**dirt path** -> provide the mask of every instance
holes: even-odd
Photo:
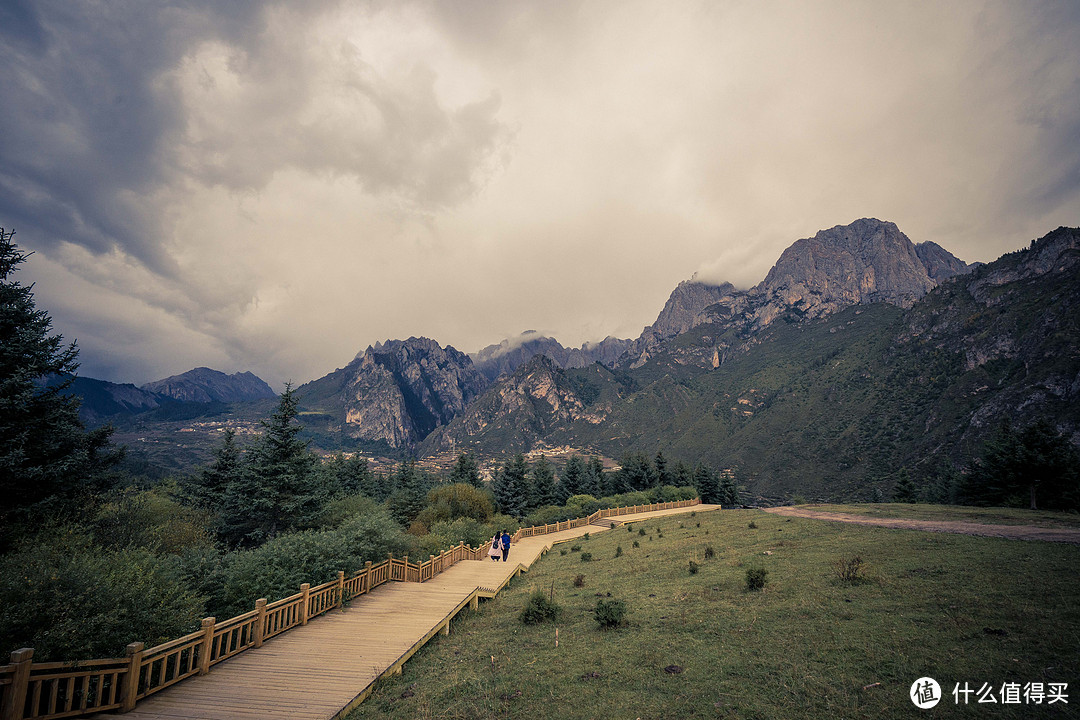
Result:
[[[889,518],[875,518],[853,514],[812,510],[793,507],[775,507],[765,509],[766,512],[780,515],[904,529],[995,537],[1023,540],[1034,540],[1080,544],[1080,529],[1062,528],[1046,528],[1023,525],[1003,525],[985,524],[957,521],[939,521]]]

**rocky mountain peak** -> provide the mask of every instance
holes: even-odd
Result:
[[[461,413],[469,402],[486,388],[487,382],[476,369],[468,356],[449,345],[444,347],[429,338],[411,337],[406,340],[390,340],[370,346],[345,367],[297,390],[308,402],[343,412],[342,429],[347,436],[368,441],[383,441],[392,447],[408,446],[417,442]]]
[[[529,329],[514,338],[505,339],[497,344],[490,345],[470,355],[479,372],[490,381],[512,374],[532,358],[541,355],[546,356],[562,369],[584,367],[598,361],[607,364],[611,363],[623,353],[631,341],[608,337],[598,343],[585,343],[579,348],[566,348],[557,340]]]
[[[194,402],[242,402],[276,397],[276,393],[266,383],[251,372],[238,372],[231,375],[205,367],[198,367],[184,373],[145,384],[142,389],[181,401]]]

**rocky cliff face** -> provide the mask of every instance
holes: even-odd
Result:
[[[501,379],[459,417],[432,434],[425,446],[432,451],[463,449],[477,443],[487,447],[500,447],[504,451],[527,450],[538,439],[557,429],[579,421],[596,425],[606,417],[603,409],[590,409],[561,367],[545,355],[535,355],[511,376]]]
[[[349,365],[296,390],[304,404],[339,417],[342,431],[349,437],[369,441],[383,441],[395,448],[414,444],[461,413],[469,402],[486,388],[487,384],[467,356],[450,346],[442,347],[435,341],[425,338],[410,338],[379,343],[360,354]]]
[[[629,347],[630,341],[609,337],[598,343],[585,343],[579,348],[566,348],[555,339],[530,330],[516,338],[504,340],[498,344],[488,346],[470,355],[479,372],[489,381],[512,374],[534,356],[545,355],[562,369],[585,367],[597,361],[607,364],[613,363]]]
[[[915,245],[893,223],[864,218],[847,225],[820,231],[814,237],[799,240],[787,248],[761,283],[743,292],[726,283],[718,286],[685,280],[672,293],[657,319],[630,347],[622,360],[634,369],[654,358],[661,343],[706,323],[716,324],[719,335],[730,329],[747,338],[782,317],[793,321],[821,317],[853,305],[883,302],[907,308],[945,279],[970,271],[971,267],[932,242]],[[707,357],[722,356],[710,348]]]
[[[262,380],[250,372],[235,373],[231,375],[204,367],[199,367],[179,375],[170,377],[142,385],[141,389],[178,400],[189,402],[243,402],[276,397],[276,393]]]

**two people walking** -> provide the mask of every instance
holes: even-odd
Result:
[[[497,533],[493,536],[488,555],[494,561],[499,561],[500,557],[504,562],[507,561],[511,540],[510,536],[504,529],[501,533]]]

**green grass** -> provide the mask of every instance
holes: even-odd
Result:
[[[595,559],[586,566],[584,587],[572,586],[583,566],[576,556],[550,553],[498,597],[454,622],[451,635],[431,643],[406,665],[402,675],[385,681],[349,718],[695,718],[906,718],[920,715],[906,695],[913,681],[928,674],[940,681],[946,696],[932,716],[1067,717],[1080,697],[1068,706],[971,706],[965,712],[953,705],[953,683],[1068,682],[1074,694],[1078,685],[1080,630],[1080,553],[1072,546],[847,525],[736,510],[696,514],[702,526],[679,528],[679,517],[640,522],[653,540],[614,558],[620,532],[597,533],[588,543]],[[555,600],[563,609],[556,649],[554,624],[523,625],[516,619],[534,589],[550,593],[553,582]],[[602,632],[592,617],[597,601],[609,596],[627,603],[626,625]],[[846,586],[835,579],[835,561],[856,554],[864,559],[866,581]],[[769,581],[761,592],[745,591],[746,568],[767,568]],[[695,576],[686,571],[690,559],[702,566]],[[716,556],[704,559],[704,546],[713,545]]]
[[[893,503],[865,504],[810,504],[802,506],[806,509],[855,514],[878,518],[948,521],[957,521],[988,524],[1017,525],[1028,525],[1046,528],[1080,528],[1080,514],[1073,512],[1051,511],[1034,511],[1017,508],[993,508],[940,505]]]

